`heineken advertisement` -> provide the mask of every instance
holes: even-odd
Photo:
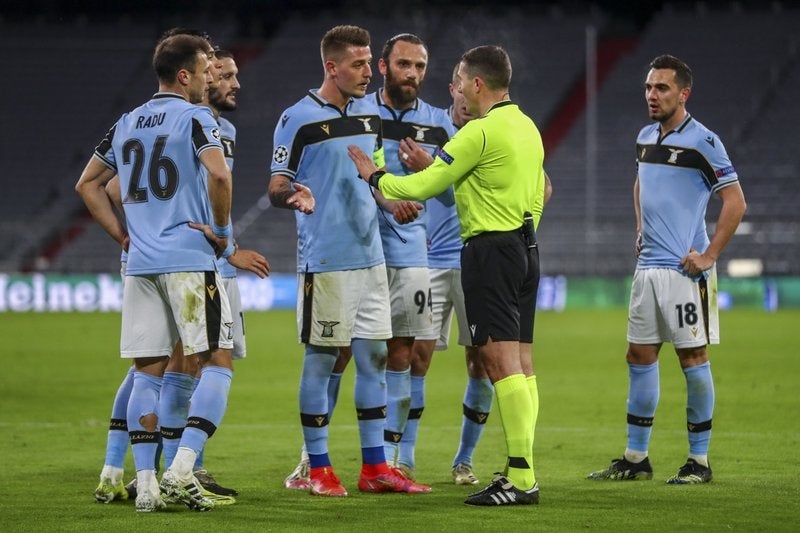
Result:
[[[122,306],[122,282],[119,274],[79,275],[35,274],[0,274],[0,312],[119,312]],[[238,280],[244,310],[267,310],[275,308],[294,308],[296,299],[296,276],[291,274],[273,274],[263,280],[253,275],[239,275]]]
[[[122,282],[119,274],[72,275],[46,274],[0,274],[0,312],[119,312],[122,304]],[[561,276],[545,276],[539,281],[538,310],[557,310],[587,308],[627,307],[631,279],[589,278],[568,278]],[[719,278],[719,302],[722,309],[741,307],[775,310],[781,307],[800,307],[800,278]],[[295,274],[272,274],[264,280],[250,274],[243,274],[238,277],[243,309],[247,311],[265,311],[271,309],[294,309],[296,305],[297,278]]]

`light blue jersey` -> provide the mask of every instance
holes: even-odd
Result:
[[[218,117],[217,121],[219,125],[221,137],[221,141],[223,148],[226,161],[231,171],[233,170],[236,134],[236,129],[232,123],[223,117]],[[222,278],[232,278],[237,276],[237,269],[230,264],[224,257],[217,260],[217,268]]]
[[[428,264],[429,268],[438,269],[461,269],[460,255],[463,244],[460,236],[461,228],[455,206],[454,188],[450,187],[440,194],[426,201],[427,220]],[[452,107],[447,114],[453,136],[457,128],[452,122]]]
[[[381,98],[381,90],[365,97],[374,101],[378,106],[382,120],[383,142],[387,172],[396,175],[406,175],[414,172],[404,165],[400,157],[399,146],[402,139],[409,137],[432,155],[450,139],[455,130],[446,111],[432,106],[419,99],[408,110],[396,110],[388,106]],[[407,224],[397,224],[390,212],[378,206],[380,230],[384,254],[387,266],[396,268],[409,267],[428,267],[428,251],[426,234],[427,208],[423,210],[417,219]]]
[[[640,207],[642,216],[642,249],[638,259],[637,269],[656,268],[668,268],[681,271],[680,260],[693,248],[702,254],[710,243],[705,224],[706,209],[711,193],[738,182],[738,176],[719,137],[688,115],[678,127],[661,138],[658,123],[645,126],[637,137],[637,153]]]
[[[208,108],[191,104],[178,94],[157,92],[150,101],[122,116],[96,149],[94,155],[119,175],[125,216],[130,237],[127,274],[132,275],[215,270],[215,254],[211,245],[200,231],[190,228],[188,222],[212,224],[206,181],[201,170],[199,155],[207,149],[222,149],[219,127]]]
[[[374,199],[370,187],[358,177],[357,169],[348,154],[348,145],[356,145],[366,153],[372,153],[378,167],[384,166],[380,117],[373,101],[365,98],[349,100],[344,112],[323,99],[312,89],[307,95],[283,113],[274,133],[274,151],[270,175],[283,175],[310,188],[315,198],[315,211],[310,216],[296,211],[298,242],[298,272],[326,272],[361,269],[384,263]]]

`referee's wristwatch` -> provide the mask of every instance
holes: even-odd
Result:
[[[369,177],[367,181],[372,187],[377,189],[378,187],[378,183],[380,179],[387,172],[380,170],[375,171],[377,172],[372,173]]]

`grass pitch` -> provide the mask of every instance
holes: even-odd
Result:
[[[686,458],[685,383],[670,345],[664,348],[661,360],[661,395],[650,451],[655,473],[653,481],[616,483],[585,480],[586,473],[604,466],[624,451],[627,369],[624,361],[626,317],[624,309],[538,314],[535,347],[541,406],[535,444],[536,473],[541,489],[541,505],[507,508],[470,508],[461,502],[472,489],[451,485],[450,466],[458,444],[465,374],[462,348],[454,347],[436,354],[427,387],[427,406],[422,420],[417,456],[417,479],[434,486],[431,495],[360,495],[356,486],[360,458],[352,393],[352,368],[345,374],[339,403],[331,425],[331,458],[351,496],[344,499],[319,498],[282,489],[282,480],[298,461],[301,442],[296,395],[302,350],[295,341],[293,312],[250,313],[247,318],[248,359],[237,364],[226,417],[206,450],[206,465],[222,484],[240,489],[238,504],[199,514],[174,504],[162,513],[136,515],[132,502],[94,503],[93,493],[103,461],[111,401],[128,365],[118,357],[119,314],[0,314],[3,370],[0,374],[0,531],[130,531],[134,530],[265,531],[537,531],[616,530],[673,531],[690,528],[705,531],[794,531],[798,528],[800,460],[797,335],[800,313],[739,310],[721,315],[722,344],[710,350],[717,394],[711,454],[715,480],[704,486],[668,486],[664,482]],[[475,456],[475,467],[483,485],[504,462],[505,448],[499,418],[494,411]],[[128,478],[134,474],[130,455],[125,466]]]

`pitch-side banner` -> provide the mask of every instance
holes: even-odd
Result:
[[[0,274],[0,312],[120,312],[122,305],[122,281],[119,274],[71,275],[49,274]],[[295,274],[274,273],[264,280],[246,272],[237,278],[240,289],[243,311],[264,311],[272,309],[295,309],[297,296],[297,278]],[[538,298],[538,310],[563,310],[566,304],[566,279],[562,277],[543,277],[540,283]]]
[[[41,274],[0,274],[0,312],[120,312],[122,305],[122,278],[117,274],[73,275]],[[239,275],[238,280],[244,310],[266,310],[278,308],[294,308],[296,299],[296,276],[289,274],[273,274],[263,280],[253,275]]]

